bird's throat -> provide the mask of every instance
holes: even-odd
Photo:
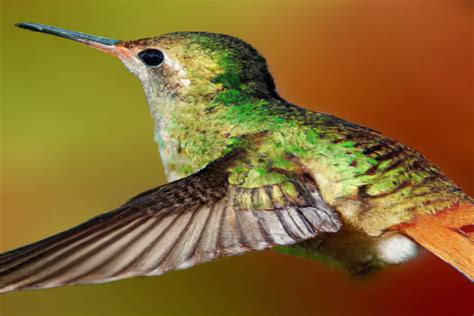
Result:
[[[168,181],[173,181],[190,175],[198,171],[214,160],[222,156],[227,148],[231,127],[222,117],[222,109],[209,109],[209,104],[198,100],[192,101],[169,97],[155,97],[148,100],[155,123],[154,136],[159,148],[161,158]]]

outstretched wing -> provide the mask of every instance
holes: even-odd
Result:
[[[265,193],[268,200],[277,199],[272,193],[279,196],[272,209],[261,207],[246,208],[242,201],[245,189],[234,187],[228,183],[228,169],[241,156],[235,153],[223,157],[196,174],[146,192],[134,198],[117,210],[96,217],[76,227],[43,240],[0,255],[0,293],[24,289],[36,289],[75,284],[100,283],[137,276],[158,275],[174,269],[182,269],[220,257],[240,254],[252,250],[261,250],[277,245],[287,245],[316,236],[320,232],[336,232],[341,225],[338,214],[321,200],[317,191],[301,190],[300,195],[286,198],[283,190],[277,186],[249,190],[254,197],[259,198]],[[300,180],[292,179],[296,186]]]

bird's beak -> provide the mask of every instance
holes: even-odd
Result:
[[[33,31],[40,32],[50,34],[61,37],[67,38],[72,40],[77,41],[96,48],[105,52],[113,55],[117,55],[118,51],[116,45],[121,42],[118,40],[97,36],[87,34],[68,30],[52,26],[34,23],[20,23],[15,26]]]

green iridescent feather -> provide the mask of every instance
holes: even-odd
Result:
[[[161,98],[149,104],[161,115],[155,118],[159,123],[156,132],[158,140],[165,138],[169,141],[159,141],[162,155],[170,179],[185,177],[199,170],[225,153],[239,146],[248,150],[246,161],[233,168],[230,178],[233,184],[250,188],[273,184],[283,184],[295,173],[306,173],[315,179],[325,200],[339,210],[345,221],[371,235],[376,235],[393,225],[408,221],[418,212],[436,212],[467,198],[453,183],[416,151],[385,137],[378,132],[323,113],[312,112],[289,103],[278,96],[271,76],[262,57],[251,46],[233,37],[204,33],[174,33],[148,40],[151,45],[162,48],[174,59],[183,61],[184,75],[192,81],[190,87],[172,88],[164,91],[162,95],[175,95],[169,99]]]

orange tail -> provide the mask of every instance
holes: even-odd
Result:
[[[406,224],[401,226],[401,231],[409,236],[421,245],[442,259],[450,264],[464,274],[474,282],[474,204],[468,203],[464,203],[436,214],[432,215],[422,215],[417,217],[413,223]]]

